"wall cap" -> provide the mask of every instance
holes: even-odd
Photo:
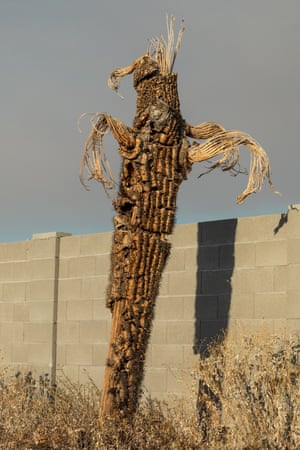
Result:
[[[40,239],[59,238],[68,236],[72,236],[72,233],[62,232],[47,232],[43,233],[38,233],[32,234],[32,240]]]

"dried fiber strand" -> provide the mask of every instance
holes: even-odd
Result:
[[[242,132],[233,130],[234,131],[222,131],[216,134],[203,143],[199,144],[195,142],[192,144],[188,153],[188,158],[191,164],[195,162],[203,162],[220,155],[224,156],[211,166],[212,169],[219,167],[224,171],[233,169],[237,165],[239,158],[239,151],[238,147],[241,145],[247,146],[251,153],[250,170],[248,183],[244,191],[237,198],[237,204],[241,203],[250,195],[260,190],[263,184],[264,178],[267,178],[271,189],[273,189],[270,173],[270,166],[268,157],[264,149],[250,136]]]
[[[101,182],[108,197],[111,199],[115,196],[110,194],[109,192],[113,192],[116,188],[116,183],[108,160],[107,160],[103,145],[103,141],[104,135],[108,133],[109,129],[109,118],[111,117],[104,113],[85,113],[80,116],[78,123],[79,124],[82,118],[87,115],[91,116],[92,129],[85,143],[81,166],[80,169],[80,179],[82,184],[86,187],[86,186],[83,180],[83,171],[86,170],[90,179],[94,179]]]
[[[184,31],[184,21],[182,18],[181,24],[178,35],[176,45],[174,50],[170,68],[170,73],[174,72],[173,71],[173,67],[175,63],[176,58],[179,51],[183,35]],[[175,18],[176,17],[171,17],[173,18],[173,22],[174,24]],[[174,27],[174,26],[172,23],[172,27]]]
[[[226,131],[226,129],[221,125],[215,122],[205,122],[196,126],[192,126],[186,123],[185,127],[186,135],[192,138],[201,140],[210,138],[216,134],[222,131]]]
[[[122,68],[118,68],[113,71],[110,76],[108,80],[108,86],[112,89],[116,91],[118,91],[121,79],[122,78],[132,73],[143,60],[145,57],[149,57],[147,53],[138,58],[130,65]]]
[[[172,73],[175,61],[180,48],[181,43],[184,30],[184,21],[182,20],[176,43],[175,50],[174,47],[174,29],[175,17],[171,15],[170,20],[167,15],[167,42],[163,36],[151,40],[149,45],[148,52],[149,55],[153,54],[162,75],[167,75]]]

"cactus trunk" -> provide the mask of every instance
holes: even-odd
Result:
[[[104,113],[95,113],[91,116],[97,119],[86,142],[81,169],[86,168],[90,177],[100,181],[112,201],[117,214],[114,218],[114,229],[110,281],[107,297],[107,306],[112,310],[112,326],[99,413],[100,420],[109,416],[130,417],[135,413],[141,391],[146,353],[155,311],[155,304],[163,271],[170,252],[170,244],[166,238],[173,232],[178,189],[195,162],[203,162],[221,155],[219,160],[213,162],[209,171],[219,167],[224,171],[239,172],[239,146],[244,145],[248,147],[252,155],[248,183],[244,191],[236,200],[240,203],[251,194],[261,189],[265,176],[271,185],[269,160],[265,151],[248,135],[239,131],[228,131],[221,125],[214,122],[205,122],[196,126],[187,125],[181,115],[177,87],[177,75],[171,71],[179,48],[183,30],[183,25],[179,32],[176,48],[173,49],[174,39],[173,28],[174,20],[173,16],[168,27],[168,42],[162,38],[152,42],[149,51],[128,67],[117,69],[112,73],[108,83],[116,90],[121,77],[133,73],[134,86],[137,93],[136,112],[133,127],[127,127],[123,122]],[[122,158],[119,190],[115,199],[110,193],[116,185],[103,149],[103,137],[109,129],[119,143],[119,152]],[[188,137],[207,141],[203,143],[189,142]]]
[[[176,75],[165,76],[155,76],[139,80],[140,72],[147,69],[147,60],[140,71],[136,71],[135,84],[137,92],[137,109],[132,135],[139,144],[139,150],[132,159],[124,156],[121,171],[119,192],[115,205],[118,215],[114,218],[115,228],[113,237],[111,279],[106,303],[112,309],[112,325],[108,356],[100,405],[100,417],[111,416],[117,412],[128,417],[135,412],[143,378],[145,357],[154,315],[155,304],[163,271],[170,252],[170,244],[166,238],[173,230],[176,205],[176,197],[179,186],[187,172],[187,156],[183,145],[184,122],[180,116]]]

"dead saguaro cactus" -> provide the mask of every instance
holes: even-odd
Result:
[[[174,17],[168,23],[168,41],[161,38],[151,41],[148,51],[129,66],[114,70],[109,79],[109,85],[116,90],[122,77],[133,73],[133,83],[137,94],[136,113],[132,127],[127,126],[120,120],[112,117],[106,113],[91,113],[92,129],[85,146],[81,170],[86,169],[90,178],[96,179],[102,183],[116,210],[112,248],[110,282],[107,294],[107,305],[112,311],[112,326],[106,367],[100,404],[99,419],[117,414],[127,418],[136,412],[143,376],[144,361],[154,315],[155,303],[163,271],[170,252],[170,244],[167,237],[172,233],[174,225],[177,193],[181,183],[186,179],[193,163],[205,161],[220,155],[219,160],[212,162],[211,169],[219,167],[223,170],[234,170],[238,162],[240,145],[248,146],[252,156],[248,183],[245,190],[236,200],[239,204],[252,193],[259,191],[266,176],[271,186],[269,162],[265,151],[247,134],[237,131],[226,131],[220,124],[208,122],[195,126],[188,125],[181,116],[177,87],[177,74],[172,71],[183,32],[183,23],[180,29],[176,45],[174,41]],[[119,145],[119,152],[122,158],[122,165],[118,190],[103,149],[103,137],[110,130]],[[188,138],[207,141],[202,143],[190,142]]]

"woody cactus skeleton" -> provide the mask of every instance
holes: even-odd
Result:
[[[163,38],[152,41],[148,52],[139,58],[130,66],[115,70],[110,76],[109,85],[117,90],[121,78],[132,73],[134,87],[137,93],[136,114],[132,127],[128,127],[121,121],[105,113],[92,114],[92,130],[86,142],[81,170],[85,167],[90,177],[100,181],[111,199],[117,214],[114,218],[114,231],[112,249],[110,282],[107,294],[107,305],[112,311],[112,327],[106,368],[100,404],[100,418],[118,413],[128,417],[136,411],[142,381],[145,356],[154,314],[155,303],[162,275],[171,247],[166,237],[173,232],[178,188],[186,178],[194,162],[206,161],[221,155],[220,159],[212,164],[211,169],[219,167],[223,170],[234,170],[238,162],[240,145],[248,146],[252,157],[248,185],[236,201],[240,203],[251,194],[260,189],[266,176],[271,184],[268,157],[263,149],[247,134],[237,131],[227,131],[220,124],[208,122],[195,126],[188,125],[181,116],[177,87],[177,74],[173,72],[173,66],[179,47],[183,30],[182,25],[174,48],[173,17],[168,25],[168,39],[166,43]],[[118,195],[112,195],[116,185],[103,149],[103,137],[110,130],[119,145],[119,151],[122,161]],[[204,143],[190,142],[187,138],[206,139]]]

